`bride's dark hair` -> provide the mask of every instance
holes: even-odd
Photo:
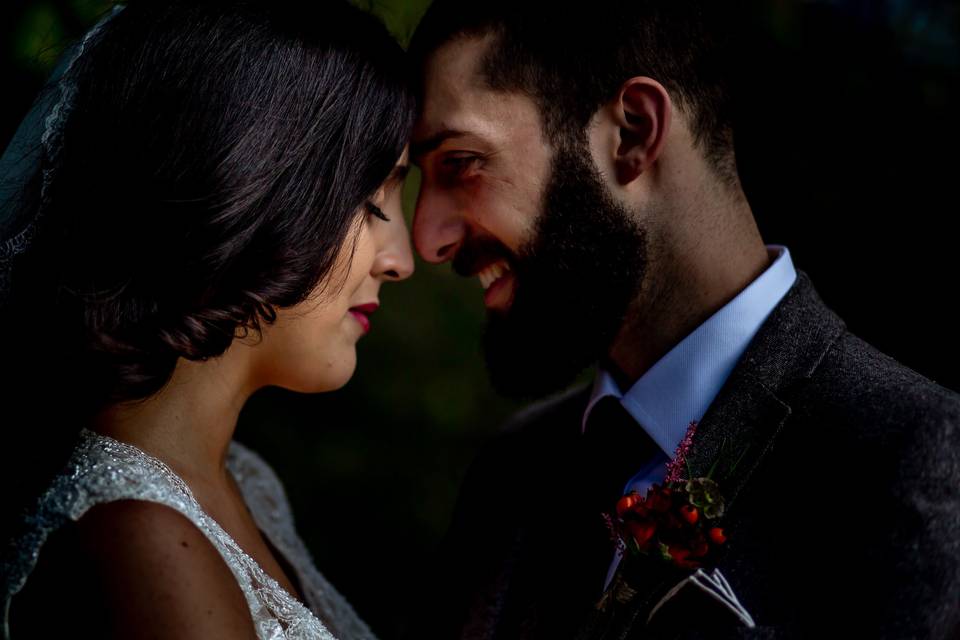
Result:
[[[16,376],[5,391],[30,405],[21,416],[3,415],[4,430],[31,430],[44,415],[44,430],[75,434],[92,414],[113,402],[142,399],[158,391],[170,378],[179,358],[202,360],[223,354],[234,338],[274,320],[276,310],[302,301],[317,288],[339,286],[330,269],[340,250],[350,252],[363,205],[387,177],[408,140],[416,110],[401,49],[375,18],[344,2],[301,2],[278,0],[138,0],[110,20],[69,71],[77,88],[43,215],[31,248],[18,258],[3,319],[5,369]]]

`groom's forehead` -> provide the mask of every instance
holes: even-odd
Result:
[[[484,94],[489,93],[479,71],[479,62],[486,48],[484,40],[476,38],[459,38],[442,46],[428,57],[423,68],[423,81],[422,112],[419,124],[436,127],[438,122],[463,114],[469,116],[472,106],[478,106],[477,101],[486,102]]]
[[[449,88],[475,83],[480,80],[483,61],[495,38],[491,35],[485,36],[460,36],[452,39],[441,45],[426,58],[423,69],[425,84],[431,86]]]
[[[530,98],[517,92],[505,92],[491,89],[483,79],[480,67],[489,43],[490,36],[483,38],[461,38],[443,45],[428,58],[424,67],[423,98],[420,115],[413,134],[412,154],[414,158],[435,148],[439,140],[455,137],[474,136],[494,143],[505,135],[505,131],[518,128],[539,127],[539,112]]]

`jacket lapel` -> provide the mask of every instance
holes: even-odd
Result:
[[[716,461],[720,460],[717,471],[728,507],[732,506],[741,490],[774,442],[781,427],[791,412],[791,390],[811,376],[831,345],[845,328],[844,323],[822,302],[805,272],[799,271],[797,281],[765,323],[698,426],[688,461],[696,476],[706,475]]]
[[[736,498],[773,445],[782,427],[792,412],[790,401],[792,389],[811,376],[831,345],[846,326],[822,301],[804,271],[798,271],[797,281],[761,328],[699,425],[687,460],[695,477],[705,476],[718,460],[714,477],[719,480],[726,504],[726,523],[729,528],[737,519]],[[630,584],[636,594],[625,603],[612,602],[604,612],[597,611],[578,637],[594,639],[620,639],[646,624],[650,612],[669,590],[690,573],[660,561],[643,559],[633,561],[630,570]]]

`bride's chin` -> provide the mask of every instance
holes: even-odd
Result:
[[[357,354],[355,345],[344,345],[336,349],[316,350],[310,356],[310,349],[305,346],[300,350],[289,349],[282,355],[267,353],[258,354],[257,362],[253,366],[257,374],[257,388],[268,387],[278,387],[292,392],[309,394],[335,391],[346,385],[353,376],[357,366]]]
[[[350,357],[346,357],[339,361],[324,363],[319,371],[314,371],[299,381],[298,388],[290,389],[303,393],[321,393],[335,391],[344,387],[352,378],[357,366],[357,361],[355,351]]]

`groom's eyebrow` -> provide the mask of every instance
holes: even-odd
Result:
[[[411,157],[416,163],[426,154],[436,149],[446,141],[450,139],[465,137],[467,133],[459,130],[451,129],[445,129],[435,134],[424,140],[412,143],[411,146]]]

